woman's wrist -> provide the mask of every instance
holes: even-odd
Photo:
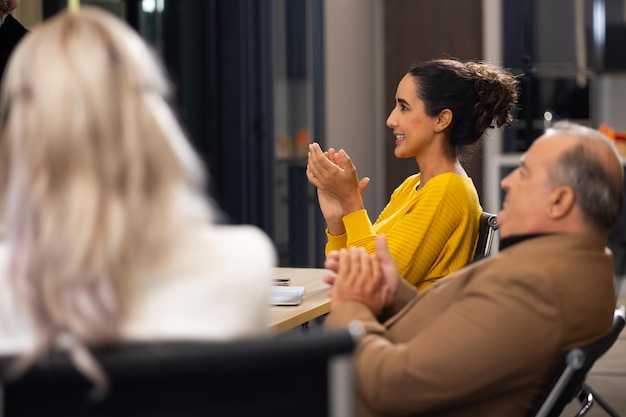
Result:
[[[328,222],[327,220],[328,231],[331,235],[335,236],[339,236],[345,234],[346,232],[345,225],[344,227],[343,221],[339,220],[340,221],[336,221]]]
[[[350,214],[354,212],[359,211],[364,209],[362,201],[363,200],[359,197],[358,197],[342,203],[342,209],[344,213],[344,216]]]

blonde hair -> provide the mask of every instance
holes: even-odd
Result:
[[[14,52],[2,85],[0,115],[0,199],[2,207],[4,233],[10,250],[8,274],[17,295],[26,302],[33,318],[37,335],[37,347],[26,362],[31,363],[41,352],[57,343],[59,337],[70,337],[74,363],[103,387],[107,381],[84,347],[106,344],[118,339],[120,321],[124,313],[123,285],[165,253],[181,227],[212,218],[204,196],[203,167],[184,134],[168,104],[169,86],[161,68],[144,42],[130,27],[108,12],[84,6],[80,11],[62,13],[44,22],[25,37]]]

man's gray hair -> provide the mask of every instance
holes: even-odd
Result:
[[[620,161],[619,154],[610,139],[598,131],[588,127],[565,121],[561,121],[554,124],[547,132],[552,133],[558,133],[573,136],[579,139],[579,143],[559,157],[556,164],[550,170],[551,183],[555,186],[563,185],[570,186],[574,191],[577,203],[580,207],[587,221],[599,228],[607,231],[611,229],[617,224],[623,203],[623,173],[617,177],[599,155],[605,154],[614,154],[616,159]]]

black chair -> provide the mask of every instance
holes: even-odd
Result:
[[[496,215],[487,212],[483,212],[480,219],[478,240],[476,250],[473,259],[475,261],[483,258],[489,256],[494,238],[495,234],[499,227]]]
[[[0,417],[30,416],[99,417],[113,416],[118,417],[182,417],[211,416],[246,417],[258,415],[286,416],[353,416],[352,354],[361,330],[357,323],[351,330],[290,335],[225,342],[180,342],[136,343],[94,351],[95,356],[105,369],[110,381],[111,388],[105,397],[97,401],[90,396],[92,385],[75,369],[66,352],[60,351],[51,352],[31,370],[16,380],[1,379],[0,388]],[[0,370],[4,370],[13,358],[0,357]]]
[[[530,415],[536,417],[555,417],[560,416],[563,410],[574,398],[578,398],[582,407],[576,416],[583,416],[596,401],[611,417],[620,417],[618,413],[591,388],[585,382],[588,373],[598,358],[605,354],[615,342],[625,325],[625,315],[624,306],[615,309],[612,332],[604,338],[586,347],[572,349],[566,356],[565,363],[559,371],[558,378],[553,384],[541,403],[539,410]]]

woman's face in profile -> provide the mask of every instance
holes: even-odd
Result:
[[[417,97],[417,90],[419,86],[411,74],[406,74],[398,85],[395,99],[396,103],[387,120],[387,126],[392,129],[395,137],[395,146],[394,153],[397,158],[404,158],[415,157],[421,154],[424,150],[432,141],[434,134],[437,121],[437,117],[432,117],[427,114],[425,110],[425,103],[421,99]]]

